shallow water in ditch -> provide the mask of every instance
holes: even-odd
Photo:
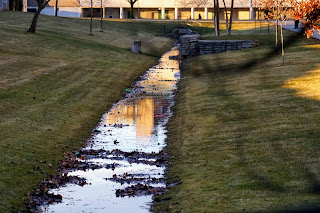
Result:
[[[160,180],[163,176],[165,167],[148,163],[143,163],[144,161],[151,162],[156,162],[155,158],[149,157],[145,160],[142,156],[134,162],[130,161],[124,157],[109,152],[113,150],[119,150],[123,152],[131,152],[136,151],[144,153],[159,153],[165,145],[166,133],[165,125],[172,114],[170,108],[174,103],[173,98],[177,88],[176,84],[180,77],[179,62],[175,57],[179,54],[178,50],[175,46],[172,50],[164,54],[157,65],[148,70],[142,77],[133,87],[126,90],[126,96],[121,100],[113,105],[112,109],[104,115],[96,128],[88,146],[83,150],[100,150],[109,151],[108,154],[103,154],[96,156],[87,156],[84,161],[103,167],[95,170],[90,169],[85,171],[73,171],[68,173],[68,175],[77,176],[86,179],[86,184],[82,186],[71,184],[49,191],[63,196],[62,202],[49,205],[41,209],[47,212],[130,212],[149,212],[149,206],[152,201],[152,195],[116,197],[116,190],[123,189],[135,183],[121,183],[111,180],[115,175],[120,176],[124,174],[129,174],[140,180],[139,183],[146,184],[147,179]],[[165,187],[164,181],[152,181],[149,185],[156,187]]]

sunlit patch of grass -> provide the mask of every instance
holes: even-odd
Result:
[[[320,66],[318,69],[311,71],[306,75],[302,76],[298,78],[291,79],[285,82],[284,87],[284,88],[288,88],[296,90],[298,95],[302,97],[312,98],[313,99],[320,100]]]
[[[315,48],[320,49],[320,44],[316,44],[312,45],[306,45],[302,47],[309,48]]]

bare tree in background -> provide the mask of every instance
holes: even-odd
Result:
[[[55,9],[55,16],[57,16],[58,12],[58,0],[56,0]]]
[[[90,17],[90,31],[89,35],[93,35],[92,32],[92,23],[93,19],[92,21],[93,17],[93,0],[91,0],[91,5],[90,12],[91,10]]]
[[[130,19],[133,19],[134,17],[133,13],[134,9],[133,11],[134,5],[138,0],[126,0],[129,4],[130,2]]]
[[[101,1],[101,12],[100,10],[101,14],[100,12],[101,18],[101,27],[100,32],[103,32],[103,0],[99,0]]]
[[[26,32],[35,33],[36,29],[36,25],[37,25],[38,18],[41,12],[47,5],[50,1],[51,0],[36,0],[38,4],[38,8],[35,14],[34,15],[31,25],[28,31]]]
[[[12,5],[12,10],[15,11],[19,11],[21,7],[21,0],[10,0],[10,4]]]
[[[179,6],[186,7],[197,7],[206,5],[208,2],[208,0],[176,0],[176,2],[177,2]]]
[[[281,48],[282,52],[283,64],[285,63],[284,41],[283,30],[283,25],[285,20],[292,15],[292,10],[293,0],[259,0],[256,4],[260,9],[268,11],[269,12],[265,15],[267,19],[276,19],[276,40],[275,45],[277,48],[278,44],[278,26],[280,23],[280,30]]]
[[[226,27],[227,35],[231,35],[232,22],[233,10],[234,0],[231,0],[230,13],[230,19],[228,16],[228,12],[227,7],[225,1],[226,0],[223,0],[224,7],[226,19]]]
[[[184,7],[197,7],[208,4],[208,0],[177,0],[178,4]],[[218,36],[220,35],[219,14],[220,10],[219,5],[219,0],[214,0],[214,21],[215,35]],[[231,29],[232,19],[230,21],[229,27],[227,28],[227,32],[231,33]],[[233,4],[234,0],[232,0],[231,5],[232,9],[231,11],[231,15],[233,12]]]
[[[192,8],[196,7],[205,6],[208,2],[208,0],[176,0],[177,5],[180,5],[178,6],[186,8],[188,7]]]
[[[219,7],[219,0],[214,0],[214,21],[215,35],[218,36],[220,35],[219,17],[220,8]]]

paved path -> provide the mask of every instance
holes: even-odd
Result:
[[[294,29],[294,21],[292,20],[287,20],[289,21],[285,21],[283,27],[286,31],[287,30],[295,32],[300,32],[302,28],[302,25],[300,21],[299,24],[298,29]],[[313,38],[320,40],[320,36],[318,31],[316,30],[312,37]]]

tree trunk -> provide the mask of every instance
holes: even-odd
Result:
[[[227,35],[229,35],[228,29],[229,31],[228,23],[229,25],[228,15],[227,6],[226,8],[225,0],[223,0],[225,14],[226,28]]]
[[[230,10],[231,8],[230,17],[230,23],[229,24],[228,35],[231,35],[232,23],[233,10],[234,4],[234,0],[232,0],[231,2],[231,6]]]
[[[44,1],[38,1],[38,9],[35,14],[32,21],[31,25],[28,31],[27,32],[31,33],[35,33],[36,29],[37,21],[39,16],[41,12],[46,6],[50,1],[51,0],[46,0]]]
[[[281,31],[281,40],[282,48],[282,52],[283,66],[285,62],[285,58],[284,45],[283,30],[283,21],[282,19],[280,23]]]
[[[277,3],[276,7],[277,5],[277,10],[276,25],[276,48],[278,45],[278,32],[279,18],[280,14],[279,13],[279,4],[278,0],[277,0],[276,4]]]
[[[215,35],[218,36],[220,35],[219,20],[219,0],[214,0],[214,19],[215,31]]]
[[[130,11],[130,19],[134,19],[134,13],[133,15],[134,8],[134,4],[132,1]]]
[[[276,24],[276,36],[275,47],[279,46],[278,45],[278,26],[279,22],[277,17]]]
[[[101,17],[101,27],[100,32],[103,32],[103,7],[102,0],[101,1],[101,15],[100,13]]]
[[[93,19],[92,21],[93,17],[93,0],[91,0],[91,8],[90,12],[91,10],[90,21],[90,31],[89,35],[93,35],[92,32],[92,23]]]
[[[36,29],[37,21],[40,13],[43,8],[39,8],[36,12],[33,18],[32,23],[28,31],[27,32],[31,33],[35,33]]]
[[[57,16],[58,12],[58,0],[56,0],[55,11],[55,16]]]

